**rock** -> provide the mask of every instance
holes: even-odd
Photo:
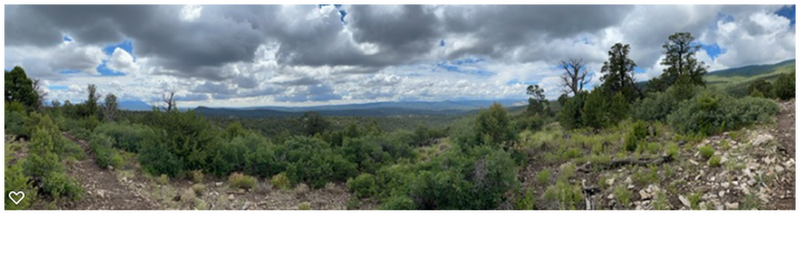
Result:
[[[608,179],[606,180],[606,184],[609,186],[613,186],[615,179],[613,178]]]
[[[608,200],[612,200],[616,197],[615,196],[612,192],[612,194],[609,194],[607,197]]]
[[[627,187],[627,189],[633,189],[635,186],[633,184],[629,184]]]
[[[726,203],[728,202],[724,203],[725,207],[725,209],[730,210],[738,210],[739,206],[738,202],[730,203]]]
[[[691,159],[689,159],[689,162],[695,165],[695,166],[699,165],[699,163]]]
[[[691,208],[691,204],[690,204],[689,200],[682,195],[678,195],[680,196],[678,197],[681,203],[685,206],[689,208]]]
[[[726,189],[729,188],[730,184],[729,182],[724,182],[720,184],[722,185],[721,186]]]
[[[625,181],[625,184],[631,184],[632,182],[632,178],[629,176],[628,176]]]
[[[754,186],[756,183],[755,179],[751,179],[746,183],[750,186]]]
[[[755,146],[759,146],[773,140],[774,138],[772,135],[768,134],[761,134],[755,137],[751,143],[751,144]]]
[[[643,207],[641,205],[637,205],[635,209],[636,210],[643,210]]]
[[[639,190],[639,194],[642,200],[648,200],[652,198],[652,195],[650,194],[644,190]]]
[[[723,190],[718,193],[718,194],[720,198],[724,197],[724,196],[726,192]]]
[[[695,189],[696,192],[701,193],[705,193],[711,190],[711,187],[707,186],[700,186]]]
[[[768,157],[766,158],[764,158],[764,162],[768,164],[769,165],[773,164],[776,160],[776,158]]]
[[[228,199],[229,200],[234,200],[235,198],[234,194],[229,194]]]
[[[107,166],[109,167],[107,167],[109,171],[114,171],[114,167],[110,165]]]
[[[776,173],[780,174],[784,172],[785,170],[784,168],[779,165],[776,165],[774,168]]]
[[[223,182],[215,182],[215,186],[217,186],[218,187],[223,185]]]
[[[720,159],[720,164],[725,164],[728,160],[727,156],[722,156]]]
[[[706,203],[704,202],[700,202],[699,204],[699,208],[702,209],[706,209],[706,210],[708,209]]]
[[[748,177],[753,178],[754,176],[750,169],[748,168],[746,168],[742,170],[743,174],[747,175]]]

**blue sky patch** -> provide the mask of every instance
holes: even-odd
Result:
[[[701,48],[706,51],[706,53],[710,56],[712,60],[715,60],[720,54],[725,53],[725,50],[721,48],[718,44],[714,43],[715,44],[703,44]]]
[[[117,44],[107,45],[107,46],[103,48],[103,52],[110,56],[111,55],[112,55],[115,49],[119,47],[120,48],[126,51],[133,56],[135,62],[136,58],[133,53],[133,45],[131,40],[124,40],[124,41]]]
[[[68,88],[68,86],[60,85],[50,85],[47,87],[51,90],[67,90]]]
[[[63,35],[63,41],[66,42],[71,42],[74,40],[70,37],[65,35],[64,37]]]
[[[790,23],[793,27],[795,24],[795,16],[796,12],[795,5],[787,5],[785,6],[784,6],[775,13],[776,14],[780,16],[782,16],[790,20]]]
[[[517,79],[513,79],[511,80],[506,82],[506,85],[510,85],[509,86],[518,84],[522,84],[527,86],[528,85],[535,85],[539,83],[536,81],[520,81]]]
[[[58,73],[63,74],[75,74],[83,72],[80,70],[61,70],[63,71],[59,71]]]
[[[104,60],[96,69],[98,73],[102,76],[124,76],[125,74],[121,72],[114,71],[107,67],[107,64],[108,60]]]
[[[465,69],[460,67],[456,65],[450,64],[443,62],[439,62],[436,66],[449,72],[453,72],[458,73],[478,76],[483,77],[489,77],[495,75],[495,73],[493,72],[481,69]]]
[[[473,64],[479,63],[485,61],[484,59],[480,58],[466,58],[462,59],[457,59],[452,61],[452,63],[456,65]]]
[[[634,68],[634,72],[637,74],[642,74],[646,73],[647,70],[643,68],[636,66]]]
[[[445,46],[445,42],[442,38],[442,40],[440,40],[439,45],[440,47],[444,47]]]

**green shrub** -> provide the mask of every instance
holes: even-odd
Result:
[[[251,176],[247,176],[240,173],[234,173],[229,176],[228,180],[230,187],[249,190],[255,188],[257,184],[257,180],[253,177]]]
[[[646,98],[638,100],[632,105],[633,109],[631,111],[634,119],[646,121],[665,121],[668,115],[677,107],[677,103],[671,94],[661,92],[649,93]]]
[[[303,202],[298,205],[298,210],[312,210],[310,202]]]
[[[550,182],[549,181],[551,176],[551,173],[549,169],[542,169],[537,175],[537,183],[542,186],[543,186]]]
[[[677,156],[679,151],[679,146],[676,144],[671,142],[667,144],[667,155],[672,158],[674,159],[678,157]]]
[[[721,165],[721,156],[719,155],[715,155],[711,157],[708,162],[710,167],[720,167]]]
[[[107,123],[101,124],[93,131],[96,133],[103,134],[110,137],[114,141],[113,143],[115,148],[130,152],[136,153],[139,151],[143,136],[147,130],[147,126],[136,124],[127,124],[110,122],[112,123]]]
[[[545,199],[549,202],[558,205],[558,208],[562,210],[571,209],[576,209],[583,201],[583,197],[582,192],[580,186],[573,185],[568,182],[564,180],[559,180],[556,184],[549,187],[547,189],[545,192]]]
[[[24,159],[21,159],[13,165],[9,165],[9,152],[8,148],[10,143],[6,142],[6,153],[4,181],[5,210],[21,210],[29,208],[36,197],[36,191],[30,181],[30,177],[24,175],[23,172],[22,165],[24,165]],[[23,192],[25,197],[17,204],[13,203],[9,194],[12,191],[19,191]]]
[[[416,206],[413,200],[407,196],[401,195],[392,196],[385,200],[383,202],[378,209],[387,210],[415,210]]]
[[[27,121],[27,117],[25,116],[24,112],[14,111],[9,112],[7,108],[4,119],[5,125],[5,133],[9,134],[28,138],[30,134],[25,131],[25,121]],[[8,103],[5,104],[8,105]]]
[[[652,143],[648,143],[647,145],[647,149],[648,153],[653,154],[658,154],[661,148],[661,145],[658,143],[654,142]]]
[[[521,196],[514,201],[514,209],[517,210],[533,210],[535,201],[535,194],[533,189],[528,189],[523,192],[522,196]]]
[[[274,187],[280,190],[289,190],[291,187],[291,183],[289,179],[286,175],[285,173],[279,173],[281,174],[274,175],[271,179],[270,181],[273,186]]]
[[[160,130],[150,130],[145,133],[141,146],[138,159],[143,169],[150,174],[155,176],[164,175],[171,177],[177,177],[182,170],[182,162],[178,156],[171,152],[171,146],[164,133]]]
[[[713,148],[709,146],[701,146],[699,149],[700,154],[704,159],[708,159],[712,157],[713,156],[715,152]]]
[[[25,111],[25,107],[23,103],[16,101],[5,101],[5,109],[6,115],[11,112],[15,112],[24,113]]]
[[[789,74],[784,73],[779,76],[775,83],[775,93],[777,97],[783,100],[789,100],[795,98],[796,94],[795,75],[794,71]]]
[[[90,139],[89,146],[93,152],[95,156],[95,160],[98,166],[102,168],[106,168],[110,165],[112,165],[112,161],[114,157],[119,157],[116,151],[113,147],[113,140],[109,137],[104,134],[93,134]],[[117,164],[120,164],[122,158],[118,158]]]
[[[516,134],[513,129],[507,110],[503,106],[498,103],[493,103],[488,110],[481,110],[478,115],[475,121],[475,129],[476,139],[485,144],[499,144],[516,139]]]
[[[616,187],[614,191],[615,197],[619,203],[621,205],[626,208],[627,208],[630,203],[632,195],[632,191],[629,190],[624,186],[621,185]]]
[[[191,189],[192,189],[196,196],[200,197],[204,196],[204,195],[206,191],[206,187],[204,184],[200,183],[195,183],[197,184],[192,185]]]
[[[644,122],[640,121],[636,121],[632,126],[631,130],[626,134],[624,146],[627,151],[635,151],[641,142],[647,138],[648,132],[647,127]]]
[[[372,196],[377,193],[376,181],[374,176],[370,174],[360,174],[355,178],[347,181],[347,186],[350,191],[358,198],[367,198]]]
[[[683,102],[677,110],[668,116],[668,123],[681,133],[686,134],[697,133],[707,135],[712,135],[724,131],[733,130],[756,123],[768,122],[779,110],[778,105],[773,101],[761,98],[747,97],[736,99],[724,93],[716,91],[704,91],[693,98]]]
[[[282,163],[286,164],[286,171],[287,175],[293,184],[301,183],[306,183],[314,188],[323,188],[327,182],[345,181],[349,178],[354,177],[357,173],[357,165],[349,161],[323,141],[317,138],[305,137],[293,137],[285,142],[280,148],[278,153],[282,159]]]
[[[570,148],[565,151],[564,156],[565,159],[571,159],[580,157],[580,150],[579,150],[576,148]]]
[[[584,127],[582,118],[582,114],[584,110],[584,103],[588,94],[588,93],[584,91],[579,93],[572,97],[567,99],[563,105],[558,117],[559,117],[559,121],[562,127],[566,129],[574,129]]]

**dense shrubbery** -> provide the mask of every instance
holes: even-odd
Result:
[[[698,133],[708,135],[716,134],[720,132],[738,128],[756,123],[765,122],[778,112],[779,106],[773,101],[761,98],[747,97],[736,99],[722,92],[705,90],[691,99],[685,101],[680,104],[678,109],[668,116],[667,122],[678,131],[682,133]]]
[[[93,152],[95,156],[95,160],[98,166],[105,168],[111,166],[118,168],[122,166],[122,160],[116,149],[114,149],[114,140],[110,137],[102,133],[96,133],[91,136],[89,143],[89,147]]]
[[[113,139],[113,145],[115,148],[135,153],[139,151],[141,144],[143,135],[147,130],[147,126],[136,124],[110,123],[106,123],[99,126],[93,131],[98,134],[103,134]]]
[[[296,136],[290,139],[283,144],[279,149],[278,154],[281,159],[279,163],[285,166],[287,177],[295,184],[303,182],[314,188],[323,188],[328,181],[344,181],[348,178],[353,177],[357,174],[357,165],[344,158],[342,154],[334,150],[328,143],[316,138]]]
[[[677,106],[678,102],[669,93],[659,92],[648,93],[646,98],[638,100],[632,104],[633,109],[631,109],[632,115],[634,119],[648,121],[665,121],[667,117]]]

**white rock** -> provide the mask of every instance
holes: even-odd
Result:
[[[608,200],[612,200],[616,197],[615,196],[612,192],[612,194],[609,194],[607,197]]]
[[[725,193],[724,189],[722,192],[721,190],[718,194],[720,198],[724,197]]]
[[[720,160],[720,164],[725,164],[728,160],[727,156],[722,156]]]
[[[235,198],[233,194],[229,194],[228,199],[229,200],[234,200]]]
[[[652,198],[651,194],[650,194],[644,190],[640,190],[639,193],[640,196],[642,200],[648,200]]]
[[[218,187],[223,185],[223,182],[216,182],[215,185],[216,186]]]
[[[785,170],[784,168],[779,165],[776,165],[775,168],[775,172],[779,174],[784,172]]]
[[[632,180],[630,176],[628,176],[625,181],[626,184],[628,184],[632,183]]]
[[[613,186],[615,179],[613,178],[608,179],[606,180],[606,184],[609,186]]]
[[[679,199],[682,204],[687,207],[691,208],[691,205],[687,198],[686,199],[683,195],[679,195]]]
[[[759,146],[768,142],[774,139],[774,138],[772,135],[768,134],[760,134],[750,143],[755,146]]]
[[[739,206],[738,202],[730,203],[725,202],[725,208],[728,210],[736,210],[740,207]]]

